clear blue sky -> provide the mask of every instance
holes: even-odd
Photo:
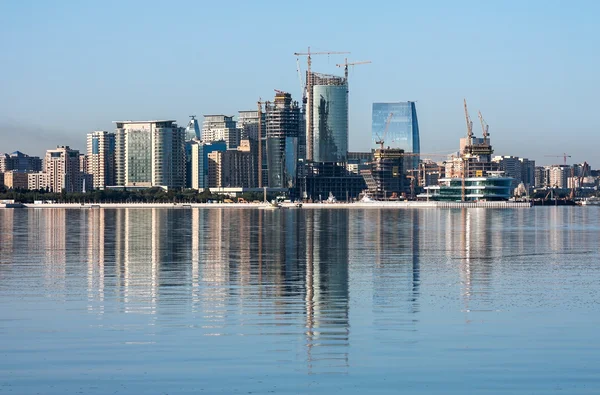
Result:
[[[255,108],[258,97],[272,98],[274,89],[288,90],[299,99],[300,89],[294,53],[305,49],[351,51],[350,60],[371,60],[373,64],[357,66],[350,72],[350,150],[368,150],[370,140],[371,102],[417,100],[422,153],[458,149],[458,139],[465,134],[462,98],[467,98],[478,135],[477,110],[481,110],[489,125],[496,154],[526,156],[542,164],[563,161],[543,155],[569,153],[576,162],[585,160],[599,168],[600,122],[597,113],[600,84],[600,2],[594,1],[305,1],[66,1],[0,0],[0,153],[17,150],[40,155],[48,148],[65,144],[85,150],[85,133],[95,130],[113,130],[113,119],[175,119],[184,126],[189,116],[216,113],[236,114],[238,110]],[[343,60],[342,56],[314,56],[315,71],[340,73],[335,64]]]

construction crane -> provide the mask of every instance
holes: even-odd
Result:
[[[345,60],[343,64],[336,64],[337,67],[344,67],[345,76],[346,82],[348,79],[348,66],[352,66],[364,64],[369,64],[373,62],[369,61],[361,61],[348,63],[348,59],[346,57]]]
[[[384,132],[382,137],[376,136],[380,139],[374,143],[381,145],[380,146],[380,149],[383,150],[384,148],[384,144],[385,138],[387,134],[389,127],[390,122],[393,115],[393,113],[390,113],[386,121]]]
[[[306,149],[307,158],[305,159],[312,161],[313,157],[313,146],[312,109],[311,101],[312,97],[312,80],[311,75],[312,55],[327,55],[350,54],[350,52],[344,51],[333,51],[311,52],[310,47],[308,47],[308,52],[295,52],[294,55],[298,57],[303,56],[307,56],[307,69],[306,92],[306,97],[308,104],[306,107],[306,129],[307,131],[306,136],[307,140]]]
[[[480,111],[477,113],[481,123],[483,134],[484,144],[486,144],[489,133],[489,126],[485,121],[482,116],[481,111]]]
[[[567,158],[569,158],[572,156],[565,153],[562,154],[564,155],[545,155],[545,157],[562,157],[564,161],[564,164],[566,167],[567,163]]]
[[[472,131],[473,123],[469,115],[467,106],[466,99],[464,99],[464,109],[467,127],[467,136],[468,142],[467,140],[467,145],[470,146],[472,145],[473,133]]]

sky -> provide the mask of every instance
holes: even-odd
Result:
[[[370,150],[372,102],[416,100],[423,154],[458,150],[459,139],[467,133],[462,100],[466,97],[476,135],[482,135],[476,112],[480,110],[489,126],[495,154],[524,156],[542,164],[562,163],[563,159],[546,155],[570,154],[569,163],[585,161],[599,168],[600,119],[597,114],[600,85],[600,2],[578,0],[430,1],[241,1],[152,1],[0,0],[0,152],[22,151],[35,156],[61,144],[85,151],[86,134],[95,130],[114,130],[114,120],[176,119],[184,127],[190,115],[215,114],[236,115],[239,110],[255,109],[258,98],[273,100],[274,89],[289,91],[296,99],[302,98],[295,51],[351,51],[349,55],[313,56],[313,71],[340,74],[344,71],[334,66],[347,56],[350,61],[373,61],[349,69],[350,151]],[[306,58],[299,58],[302,72],[306,69]]]

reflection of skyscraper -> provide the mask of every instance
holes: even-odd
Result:
[[[348,213],[343,210],[317,210],[306,212],[306,242],[307,250],[306,273],[306,288],[305,305],[306,311],[307,361],[310,371],[313,372],[320,368],[328,372],[334,372],[340,368],[345,370],[348,366],[349,326],[348,256]],[[319,366],[319,362],[327,361],[327,366]]]
[[[373,103],[372,112],[372,138],[373,148],[380,148],[376,142],[384,138],[385,147],[395,148],[399,148],[409,153],[420,153],[420,145],[419,130],[415,102],[407,101],[409,102],[383,103]],[[412,168],[417,168],[419,161],[418,155],[405,162],[408,164],[412,163],[412,166],[406,166]],[[387,120],[391,113],[391,118],[386,132],[386,126]]]

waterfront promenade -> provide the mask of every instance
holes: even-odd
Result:
[[[409,201],[398,202],[382,201],[373,201],[375,202],[331,203],[303,203],[301,209],[383,209],[447,208],[527,208],[532,207],[532,202],[465,202]],[[1,204],[0,208],[70,208],[74,209],[115,208],[165,208],[178,209],[201,208],[256,209],[272,208],[270,204],[264,203],[52,203],[34,204],[30,203],[20,204]],[[296,203],[281,203],[281,209],[298,209]]]

